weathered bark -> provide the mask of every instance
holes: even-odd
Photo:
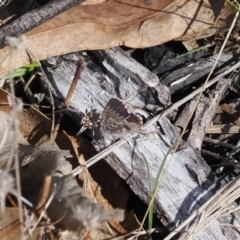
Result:
[[[227,87],[228,79],[223,79],[222,81],[217,84],[216,89],[214,89],[210,92],[209,96],[202,96],[199,103],[195,113],[195,116],[193,120],[193,126],[189,137],[188,140],[195,149],[199,149],[200,151],[202,144],[202,142],[206,134],[206,131],[211,123],[216,111],[218,105]]]
[[[198,103],[196,110],[193,115],[192,127],[189,129],[189,133],[188,142],[196,149],[201,149],[202,143],[210,124],[215,114],[217,108],[222,97],[226,90],[228,81],[227,79],[223,79],[222,81],[218,83],[216,87],[206,96],[202,95]],[[195,97],[190,103],[186,105],[182,112],[177,120],[174,125],[181,128],[182,131],[186,124],[189,119],[189,117],[192,113],[197,102],[198,97]]]
[[[189,65],[189,66],[178,69],[170,73],[165,77],[161,80],[162,83],[168,86],[173,94],[185,89],[186,87],[190,87],[191,85],[196,84],[204,77],[206,77],[210,70],[216,58],[216,56],[212,56],[207,58],[199,60],[199,61]],[[222,54],[219,59],[218,64],[215,70],[214,74],[219,74],[223,72],[227,69],[234,64],[239,61],[239,56],[237,55],[226,54]]]

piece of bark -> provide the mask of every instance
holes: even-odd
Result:
[[[190,134],[188,138],[189,143],[195,148],[199,150],[201,150],[202,142],[205,136],[206,132],[215,114],[217,107],[218,106],[221,99],[227,88],[228,79],[222,79],[222,81],[217,84],[215,89],[214,89],[210,92],[208,97],[207,97],[203,95],[202,96],[196,109],[194,118],[192,124],[192,128]]]
[[[181,134],[187,122],[189,117],[193,110],[196,103],[196,98],[193,98],[190,102],[186,104],[178,117],[175,122],[174,125],[179,134]]]
[[[195,148],[199,150],[201,149],[202,142],[208,128],[214,116],[218,105],[227,87],[226,82],[227,84],[228,79],[223,79],[209,94],[209,96],[202,95],[200,99],[196,109],[193,116],[192,126],[189,133],[188,142]],[[181,128],[183,130],[186,124],[196,105],[197,101],[197,97],[193,98],[188,105],[187,104],[177,120],[174,125]]]
[[[157,46],[145,49],[144,52],[144,66],[145,66],[156,74],[163,79],[167,75],[189,63],[195,62],[201,58],[207,57],[211,55],[210,51],[206,49],[198,50],[200,51],[184,54],[186,55],[179,56],[169,47],[168,47],[164,44],[162,44]]]
[[[161,78],[161,83],[169,87],[172,94],[175,93],[179,92],[187,87],[189,87],[194,84],[198,83],[203,77],[207,76],[217,56],[212,56],[205,59],[200,60],[194,63],[182,68],[176,70],[172,72],[162,79]],[[214,72],[215,75],[222,73],[232,65],[239,61],[239,57],[238,55],[226,54],[222,54],[220,57],[218,64]]]
[[[151,98],[150,92],[156,92],[158,101],[162,106],[166,107],[170,105],[170,100],[169,91],[166,87],[159,83],[158,77],[145,69],[142,65],[137,62],[124,53],[120,48],[116,48],[111,51],[95,51],[93,52],[104,71],[109,77],[108,79],[112,85],[107,88],[106,83],[105,86],[107,91],[111,90],[111,94],[116,96],[126,101],[130,101],[133,96],[138,92],[140,94],[148,94],[150,95],[145,97],[145,98],[151,101],[150,96]],[[129,88],[134,87],[136,92],[134,92]],[[149,88],[148,91],[144,92],[145,88]],[[143,95],[142,98],[144,99]]]
[[[228,114],[228,117],[230,117],[232,122],[237,125],[240,126],[240,115],[238,111],[232,106],[229,104],[223,103],[225,104],[220,105],[218,110],[217,114],[224,113]]]
[[[113,50],[103,51],[104,58],[99,65],[90,60],[89,54],[84,54],[86,65],[70,105],[82,115],[86,109],[95,108],[101,113],[110,98],[116,98],[135,96],[130,102],[133,112],[143,112],[146,119],[150,118],[148,111],[156,109],[159,99],[163,104],[168,97],[164,96],[163,101],[160,94],[157,98],[150,94],[155,89],[149,88],[144,90],[144,83],[149,81],[141,81],[141,76],[154,76],[146,69],[135,63],[138,67],[138,72],[133,64],[130,70],[127,63],[134,61],[117,49]],[[170,154],[167,159],[173,158],[165,167],[159,190],[155,196],[154,205],[154,210],[161,220],[163,224],[173,226],[182,221],[214,194],[217,188],[215,175],[212,173],[210,168],[201,157],[199,153],[188,144],[184,143],[174,155]],[[144,136],[140,135],[115,151],[106,158],[111,167],[128,183],[131,188],[144,202],[149,203],[149,185],[153,185],[161,164],[169,148],[174,145],[178,136],[170,123],[165,117],[159,121],[160,129],[155,125],[151,125]],[[58,66],[53,70],[48,70],[47,74],[52,83],[53,89],[56,96],[64,99],[67,93],[71,79],[71,75],[75,68],[73,64],[62,59],[64,67]],[[218,221],[215,225],[211,225],[206,229],[197,235],[194,239],[218,239],[224,237],[231,240],[233,235],[238,233],[234,230],[229,234],[224,234]],[[108,55],[111,59],[112,54],[116,54],[117,68],[114,60],[108,63]],[[199,169],[201,169],[201,183],[198,178]],[[132,94],[139,89],[143,89],[139,94]],[[158,88],[164,88],[159,83]],[[78,124],[81,121],[74,118]],[[148,173],[148,168],[150,172],[150,180]]]

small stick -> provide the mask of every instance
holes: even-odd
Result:
[[[75,90],[77,83],[84,68],[83,64],[84,62],[83,58],[80,58],[77,64],[77,68],[71,85],[68,93],[66,98],[64,102],[64,107],[67,107],[69,104],[72,96]]]
[[[77,64],[77,68],[75,74],[75,75],[72,82],[66,98],[65,97],[64,106],[62,107],[67,107],[69,104],[72,96],[75,90],[77,83],[84,68],[83,63],[84,62],[83,58],[80,58]],[[55,126],[51,139],[54,140],[56,139],[57,133],[59,129],[60,125],[63,115],[63,113],[60,113],[59,117]]]
[[[40,195],[38,200],[38,204],[37,205],[36,210],[39,216],[41,215],[41,213],[44,209],[46,202],[47,202],[50,191],[51,186],[52,178],[51,176],[46,176],[48,177],[45,177],[42,190],[40,193]]]
[[[8,200],[11,204],[13,207],[17,208],[18,206],[17,205],[11,196],[12,195],[7,194],[6,196]]]
[[[234,145],[232,144],[227,143],[223,142],[219,141],[221,140],[212,139],[208,137],[204,137],[203,141],[209,142],[215,144],[219,145],[220,146],[226,147],[232,149],[234,148]]]

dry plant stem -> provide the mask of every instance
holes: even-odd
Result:
[[[27,49],[27,52],[29,56],[31,56],[32,59],[36,59],[35,60],[38,64],[40,67],[40,69],[43,75],[43,79],[45,80],[48,90],[50,98],[52,109],[52,121],[50,137],[52,140],[52,135],[54,131],[55,117],[55,113],[54,115],[55,108],[54,101],[51,89],[50,84],[46,75],[41,66],[41,63],[39,61],[29,49]]]
[[[20,80],[21,82],[24,86],[24,90],[27,94],[29,97],[30,98],[28,98],[31,103],[34,104],[34,98],[32,92],[25,82],[24,78],[22,77],[20,77]]]
[[[80,58],[77,64],[77,68],[71,85],[66,98],[64,103],[64,107],[67,107],[69,104],[76,87],[78,81],[84,68],[84,64],[83,66],[84,61],[83,58]]]
[[[197,210],[187,219],[180,225],[170,234],[163,240],[168,240],[175,236],[177,234],[188,224],[195,218],[198,216],[200,216],[204,211],[204,215],[208,217],[209,224],[211,223],[209,213],[213,213],[220,208],[220,210],[222,209],[221,205],[223,205],[220,203],[224,202],[224,206],[228,206],[239,197],[240,193],[239,191],[240,181],[240,176],[238,176],[238,177],[221,189],[205,203]],[[183,237],[187,237],[184,235],[182,235],[180,239],[187,239]],[[209,208],[208,210],[208,206],[210,206]],[[228,199],[227,201],[225,200]],[[186,234],[188,233],[183,233]]]
[[[47,198],[48,198],[43,207],[41,211],[38,211],[39,217],[36,223],[35,222],[35,226],[33,226],[30,232],[30,236],[33,233],[37,226],[39,226],[40,221],[45,217],[46,221],[46,225],[52,225],[56,223],[52,222],[51,223],[49,222],[50,220],[47,215],[46,210],[49,206],[52,201],[54,196],[56,192],[56,184],[54,187],[54,190],[50,196],[47,196]],[[49,176],[45,179],[45,181],[44,185],[45,184],[47,185],[51,183],[52,179],[51,178],[53,177]],[[44,189],[48,191],[48,187],[50,186],[43,186],[47,188],[46,189]],[[51,234],[51,239],[54,239],[52,235]],[[59,222],[61,220],[60,218]]]
[[[77,64],[77,68],[72,82],[66,98],[64,102],[64,103],[63,107],[67,107],[69,104],[72,96],[74,92],[78,81],[84,68],[83,63],[83,58],[80,58]],[[55,140],[57,135],[63,115],[63,113],[60,113],[59,118],[58,118],[56,126],[55,125],[54,131],[51,138],[53,140]]]
[[[17,122],[18,118],[17,113],[17,105],[14,97],[15,95],[14,85],[12,75],[9,80],[10,80],[10,87],[11,93],[9,96],[11,100],[11,120],[13,131],[13,140],[10,152],[10,156],[14,156],[15,164],[16,183],[17,189],[18,198],[17,199],[19,211],[19,218],[21,225],[20,230],[21,228],[21,236],[24,236],[23,223],[22,202],[20,196],[22,196],[21,192],[20,175],[19,168],[20,168],[19,164],[18,149],[18,132],[19,130]],[[11,74],[12,71],[12,65],[14,48],[10,47],[9,68]],[[10,168],[12,160],[10,157],[8,160],[8,168],[10,171]]]
[[[233,149],[235,147],[233,145],[228,143],[222,142],[218,140],[213,139],[206,137],[205,136],[204,141],[219,145],[225,147]]]
[[[179,239],[183,240],[187,238],[185,237],[190,237],[199,233],[202,229],[207,227],[210,225],[212,221],[216,220],[220,217],[230,214],[232,212],[237,210],[237,208],[233,208],[235,209],[231,211],[228,211],[228,210],[230,206],[229,205],[238,198],[239,198],[239,191],[240,190],[236,191],[238,195],[232,196],[231,199],[227,199],[227,196],[224,195],[219,197],[214,203],[215,204],[208,204],[212,207],[209,210],[207,207],[203,210],[203,214],[201,214],[197,224],[195,223],[190,227],[188,231],[182,234],[182,235]],[[206,225],[206,221],[207,219],[207,223]],[[231,193],[228,194],[231,195]]]
[[[114,237],[114,234],[108,222],[105,222],[105,224],[108,230],[112,237]]]
[[[240,132],[240,126],[235,125],[231,124],[224,124],[222,125],[210,125],[206,131],[206,134],[235,134]],[[235,145],[234,147],[234,151],[236,149]]]
[[[25,91],[30,88],[29,87],[29,86],[32,82],[36,76],[36,74],[33,74],[27,82],[24,87],[24,91]]]
[[[143,130],[155,123],[163,117],[167,115],[185,103],[198,94],[202,91],[202,87],[199,88],[184,98],[180,100],[150,120],[145,124],[143,125],[141,129]],[[87,167],[91,166],[121,146],[129,140],[138,135],[138,133],[135,133],[131,135],[118,141],[102,151],[87,161]],[[225,71],[217,76],[212,80],[207,83],[204,87],[204,89],[208,88],[209,87],[215,83],[220,80],[226,75],[238,68],[240,67],[240,62],[238,62],[230,68]],[[73,175],[76,176],[82,171],[82,166],[78,166],[80,167],[75,168],[72,172]]]
[[[8,137],[9,131],[9,126],[7,126],[7,128],[5,130],[3,135],[1,136],[2,138],[0,142],[0,152],[1,152],[5,142]],[[9,106],[9,103],[7,103],[6,106]]]
[[[15,202],[12,198],[11,195],[7,194],[7,196],[6,196],[8,200],[11,204],[13,207],[17,208],[17,204]]]
[[[44,178],[43,188],[39,197],[38,204],[36,208],[37,211],[39,215],[40,215],[43,209],[44,209],[44,205],[47,201],[50,190],[51,184],[52,179],[51,176],[48,176]]]
[[[50,102],[52,107],[52,121],[51,130],[50,137],[51,139],[54,131],[55,117],[55,112],[54,114],[55,108],[54,101],[50,85],[49,81],[41,66],[40,62],[37,59],[37,61],[39,64],[41,71],[42,72],[44,77],[42,78],[45,80],[48,90],[50,98]]]
[[[39,107],[47,109],[50,109],[50,106],[41,105],[35,104],[33,104],[23,103],[23,106],[28,106]],[[1,106],[9,106],[9,103],[5,102],[1,102],[0,105]],[[45,115],[47,115],[46,113]]]
[[[232,207],[231,209],[231,204],[238,198],[239,198],[240,193],[239,188],[238,186],[234,186],[232,190],[231,188],[230,191],[225,192],[221,194],[216,199],[212,199],[215,201],[209,204],[210,207],[207,206],[205,210],[204,209],[207,221],[208,219],[208,225],[214,220],[218,219],[218,218],[229,214],[239,209],[239,207]],[[202,228],[207,227],[204,221],[200,223],[202,224],[200,225],[199,223],[199,229],[202,230]],[[185,239],[186,232],[185,234],[184,232],[182,239]],[[194,234],[198,233],[196,231],[200,231],[197,229],[194,233]],[[193,228],[192,225],[191,228]]]
[[[229,154],[228,156],[231,157],[235,154],[239,152],[240,150],[240,142],[239,140],[235,147]],[[239,132],[240,131],[236,132],[239,133]]]
[[[227,158],[225,158],[219,155],[206,150],[201,150],[202,153],[206,155],[210,156],[222,161],[227,161]],[[218,164],[216,165],[210,165],[213,166],[222,166],[222,164]],[[231,163],[228,164],[231,165]]]
[[[221,226],[230,227],[235,228],[238,232],[240,229],[240,227],[235,226],[232,224],[221,224]]]

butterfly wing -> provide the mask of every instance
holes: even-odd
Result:
[[[139,117],[131,113],[129,114],[125,106],[122,102],[117,99],[112,98],[114,99],[110,99],[103,112],[102,117],[100,124],[100,130],[103,135],[106,139],[113,140],[124,137],[127,133],[137,131],[140,127],[142,125],[141,120]]]

